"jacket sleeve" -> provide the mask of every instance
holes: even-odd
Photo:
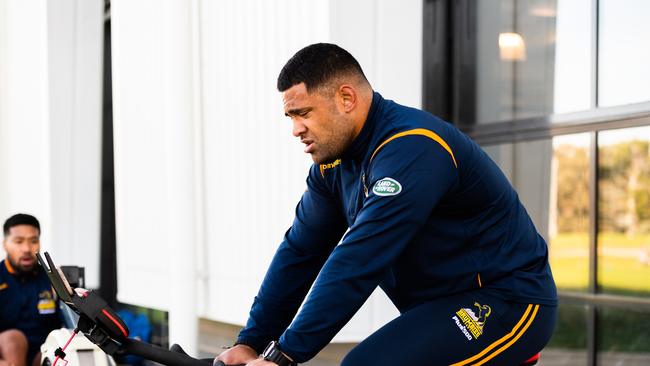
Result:
[[[326,186],[317,164],[311,168],[307,181],[307,188],[296,208],[295,218],[291,227],[286,233],[283,241],[276,252],[257,295],[254,300],[246,326],[239,334],[237,342],[249,345],[260,353],[271,340],[277,340],[291,322],[323,264],[347,228],[346,222],[339,201],[334,197]]]
[[[385,276],[388,270],[427,220],[437,203],[458,180],[458,172],[448,152],[435,142],[423,136],[406,136],[385,145],[375,157],[369,168],[368,193],[354,223],[327,260],[300,312],[279,340],[282,349],[297,362],[304,362],[310,359],[330,341],[343,326],[347,323]]]

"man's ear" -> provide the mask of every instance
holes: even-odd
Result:
[[[352,112],[355,108],[357,104],[357,100],[358,96],[355,88],[348,84],[344,84],[339,87],[338,92],[343,111],[346,113]]]

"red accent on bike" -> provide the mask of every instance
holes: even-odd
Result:
[[[128,337],[128,334],[122,325],[113,317],[104,309],[102,309],[102,313],[107,317],[121,330],[125,337]]]
[[[535,365],[540,358],[541,354],[542,353],[537,353],[537,354],[525,361],[522,365],[523,366]]]

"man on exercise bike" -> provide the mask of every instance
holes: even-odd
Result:
[[[282,69],[277,82],[286,114],[293,122],[293,135],[302,141],[314,161],[307,178],[307,188],[296,208],[296,217],[274,257],[250,311],[248,322],[240,333],[235,345],[217,358],[228,364],[245,364],[257,366],[288,365],[305,362],[317,354],[351,318],[377,286],[381,287],[399,310],[400,315],[356,346],[343,360],[343,366],[416,365],[518,365],[540,351],[550,339],[555,323],[557,308],[556,290],[549,265],[547,247],[505,176],[479,146],[452,125],[418,109],[409,108],[386,99],[372,89],[356,59],[346,51],[333,44],[313,44],[297,52]],[[302,309],[298,309],[312,287]]]

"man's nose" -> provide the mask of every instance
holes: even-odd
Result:
[[[300,137],[305,131],[306,133],[306,128],[304,124],[299,120],[298,119],[294,119],[292,120],[293,124],[293,127],[292,132],[293,136],[298,137]]]

